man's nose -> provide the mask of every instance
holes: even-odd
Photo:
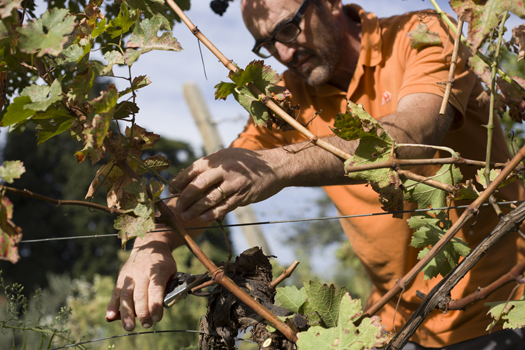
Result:
[[[296,46],[292,43],[287,43],[275,42],[275,48],[276,48],[279,60],[284,64],[291,62],[294,54],[297,50]]]

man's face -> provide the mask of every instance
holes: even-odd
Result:
[[[291,70],[301,76],[309,85],[314,86],[327,82],[333,75],[342,58],[342,47],[343,35],[342,30],[328,9],[321,10],[312,1],[299,25],[302,31],[296,39],[290,43],[275,42],[276,52],[274,56]],[[300,1],[264,0],[243,0],[242,5],[243,18],[248,29],[256,40],[270,38],[278,26],[292,18],[302,2]]]

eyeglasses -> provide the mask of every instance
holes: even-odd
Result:
[[[270,57],[276,53],[275,40],[284,43],[289,43],[295,40],[301,32],[299,25],[310,2],[310,0],[304,0],[303,2],[293,17],[288,21],[279,25],[274,31],[271,37],[267,39],[261,39],[257,40],[252,51],[260,57],[262,58],[266,58]]]

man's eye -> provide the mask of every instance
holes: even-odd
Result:
[[[277,40],[281,41],[285,41],[294,39],[296,35],[297,35],[299,30],[298,29],[295,25],[291,24],[287,24],[279,30],[279,31],[275,37]]]

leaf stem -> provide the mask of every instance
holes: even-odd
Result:
[[[406,170],[397,169],[397,173],[402,176],[408,179],[413,180],[418,182],[450,193],[454,193],[456,189],[454,186],[423,176],[414,173]]]
[[[487,126],[486,124],[487,132],[487,137],[486,160],[487,165],[484,170],[484,174],[487,184],[490,184],[490,164],[492,144],[494,124],[494,108],[496,92],[496,80],[498,63],[502,42],[505,23],[508,15],[508,11],[505,11],[500,24],[499,33],[494,59],[491,66],[492,71],[491,80],[491,89],[489,113],[489,118]],[[493,196],[491,196],[490,201],[499,217],[502,215],[502,211],[497,204]]]
[[[458,159],[460,158],[458,154],[451,148],[444,146],[429,145],[421,144],[414,144],[400,143],[395,146],[400,147],[416,147],[423,148],[421,147],[427,148],[431,148],[433,149],[445,151],[451,154],[454,158]]]

